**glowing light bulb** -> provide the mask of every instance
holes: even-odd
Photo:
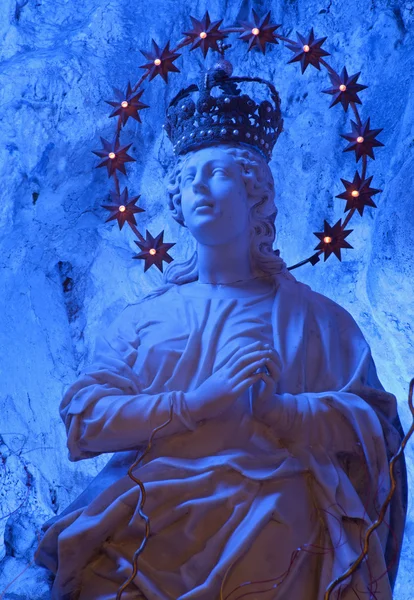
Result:
[[[108,156],[109,156],[110,159],[114,159],[116,156],[117,155],[113,152],[110,152]]]
[[[207,33],[204,31],[200,33],[199,36],[200,38],[205,39],[207,37]]]
[[[342,92],[346,91],[347,88],[346,85],[342,84],[339,86],[339,90]]]
[[[331,243],[332,242],[332,238],[328,236],[325,236],[323,239],[323,241],[327,244]]]
[[[154,60],[154,64],[157,66],[159,66],[161,64],[161,60],[158,58]]]
[[[359,197],[360,193],[359,191],[355,190],[354,189],[351,193],[352,196],[355,197]]]
[[[252,34],[256,36],[259,35],[260,31],[257,27],[256,27],[252,29]]]
[[[121,212],[125,212],[126,208],[124,205],[122,205],[119,207],[119,211]]]
[[[365,142],[364,141],[364,137],[362,136],[358,136],[356,141],[359,143]]]
[[[149,250],[149,254],[154,255],[156,254],[156,250],[153,248]]]
[[[307,44],[303,46],[303,51],[307,53],[308,51],[309,53],[310,49],[309,44],[308,46]]]
[[[128,102],[124,100],[123,102],[122,100],[121,106],[124,108],[128,107]]]

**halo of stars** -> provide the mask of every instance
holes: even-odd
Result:
[[[223,41],[227,36],[227,34],[219,30],[223,20],[216,21],[212,22],[209,15],[207,10],[202,20],[198,20],[191,16],[190,17],[193,25],[193,29],[182,33],[187,36],[187,40],[192,44],[190,51],[199,48],[202,50],[204,58],[205,58],[209,49],[220,52],[219,42]]]
[[[266,51],[266,44],[278,44],[279,42],[274,33],[282,25],[275,25],[269,24],[271,14],[270,11],[261,19],[253,8],[252,11],[253,20],[240,22],[244,30],[238,38],[248,43],[248,52],[257,47],[264,55]]]
[[[169,46],[170,42],[168,41],[162,52],[156,42],[152,38],[152,51],[140,51],[149,62],[139,67],[143,69],[147,69],[150,82],[155,76],[160,75],[167,84],[168,82],[168,72],[180,72],[178,68],[172,63],[181,55],[169,50]]]
[[[346,113],[350,103],[362,104],[362,103],[358,96],[358,92],[368,88],[368,86],[358,84],[357,81],[360,75],[360,72],[349,77],[345,66],[342,70],[341,75],[334,73],[328,73],[332,83],[332,87],[322,91],[322,93],[333,95],[333,100],[329,108],[331,108],[335,105],[340,102]]]
[[[140,102],[140,98],[144,92],[144,89],[135,94],[132,91],[131,85],[129,81],[125,93],[115,87],[113,89],[116,100],[114,101],[104,101],[114,107],[116,109],[108,116],[111,117],[120,116],[123,127],[130,117],[141,123],[142,122],[140,118],[139,111],[145,108],[149,108],[149,105]]]
[[[366,177],[367,157],[375,159],[373,149],[385,145],[376,138],[383,129],[370,129],[370,117],[363,123],[359,117],[357,106],[362,104],[358,94],[368,87],[357,82],[361,72],[349,75],[345,65],[339,75],[323,58],[331,55],[322,47],[327,37],[316,38],[313,27],[306,36],[296,32],[297,40],[289,39],[276,32],[282,25],[272,24],[270,10],[262,17],[252,8],[250,20],[240,22],[240,27],[222,28],[222,20],[212,21],[207,10],[201,20],[190,16],[193,29],[183,32],[185,38],[172,50],[168,40],[163,49],[152,38],[150,51],[139,50],[149,62],[139,67],[145,71],[138,83],[133,88],[129,80],[125,91],[113,87],[114,99],[104,101],[114,108],[109,118],[118,117],[117,134],[112,142],[101,137],[102,149],[91,151],[102,160],[95,168],[107,167],[108,177],[114,177],[116,190],[111,192],[111,203],[101,205],[111,214],[105,222],[117,220],[120,231],[127,222],[140,240],[135,242],[142,251],[133,258],[145,260],[144,272],[153,265],[163,272],[163,261],[168,263],[173,260],[167,251],[176,244],[163,242],[164,230],[154,238],[147,230],[145,239],[137,229],[135,215],[145,211],[136,205],[139,195],[130,198],[127,186],[121,193],[118,180],[118,172],[126,175],[125,163],[136,161],[127,153],[132,144],[121,146],[119,140],[120,131],[131,118],[141,124],[140,111],[150,107],[141,101],[144,90],[137,90],[147,77],[151,82],[158,74],[168,84],[168,73],[181,72],[173,63],[181,56],[177,51],[183,46],[191,45],[190,50],[200,49],[205,59],[209,50],[219,53],[224,58],[224,51],[232,46],[223,44],[229,33],[239,33],[239,39],[248,44],[247,52],[255,50],[265,54],[266,50],[282,41],[286,42],[286,47],[295,54],[287,63],[300,62],[302,75],[310,65],[321,71],[321,65],[327,68],[332,86],[321,92],[333,96],[329,109],[340,103],[345,113],[351,105],[357,121],[350,120],[352,131],[341,135],[348,143],[343,152],[354,151],[357,164],[362,157],[362,173],[356,171],[352,181],[341,178],[345,191],[335,196],[346,201],[344,212],[348,213],[343,224],[340,220],[332,226],[324,220],[324,231],[314,233],[320,241],[315,248],[318,252],[307,259],[289,268],[293,269],[309,262],[314,266],[319,260],[319,255],[323,252],[325,261],[333,253],[341,260],[341,249],[353,247],[344,239],[354,230],[344,229],[356,210],[362,217],[365,207],[377,208],[371,197],[383,191],[370,186],[373,176]]]
[[[115,174],[116,170],[118,170],[126,176],[125,163],[128,162],[136,162],[135,159],[127,154],[128,149],[131,147],[132,143],[125,146],[121,147],[118,138],[112,142],[100,137],[103,146],[103,150],[91,151],[104,160],[95,168],[106,166],[108,173],[108,178]]]
[[[341,136],[349,142],[348,146],[343,150],[345,152],[354,150],[355,152],[356,161],[358,162],[362,156],[366,155],[373,159],[375,159],[373,148],[383,146],[385,145],[376,139],[376,137],[383,129],[370,129],[370,117],[363,123],[357,123],[351,120],[352,132],[348,134],[341,134]]]
[[[168,254],[168,250],[173,247],[176,243],[164,243],[163,240],[164,230],[154,238],[147,229],[146,231],[146,239],[142,242],[135,241],[141,250],[141,252],[132,258],[137,259],[141,259],[145,261],[145,265],[144,272],[146,272],[151,265],[155,264],[162,273],[163,271],[163,261],[169,263],[174,259]]]
[[[301,65],[302,74],[306,71],[307,67],[311,65],[320,70],[320,64],[322,57],[331,55],[321,48],[322,44],[326,41],[327,37],[316,39],[315,38],[313,27],[307,37],[300,35],[297,31],[298,42],[294,42],[290,44],[287,44],[287,47],[294,52],[294,56],[288,63],[288,64],[299,61]]]
[[[339,220],[332,228],[324,219],[324,232],[315,232],[314,234],[320,239],[320,243],[313,249],[318,250],[322,250],[324,253],[324,261],[326,261],[330,254],[334,253],[340,261],[342,261],[341,254],[341,248],[354,248],[344,239],[354,230],[346,230],[342,229],[341,220]]]
[[[367,179],[362,179],[357,170],[351,183],[350,182],[341,178],[342,183],[345,187],[345,191],[335,197],[338,198],[343,199],[347,201],[344,212],[354,209],[358,210],[359,213],[362,217],[365,206],[377,207],[372,198],[372,196],[381,192],[382,190],[369,187],[373,177],[372,175]]]
[[[136,203],[140,197],[139,195],[133,198],[128,199],[128,188],[125,188],[121,195],[114,191],[110,192],[112,203],[108,205],[103,205],[101,206],[110,212],[110,217],[104,222],[108,222],[112,220],[117,219],[120,230],[121,230],[126,222],[133,225],[136,225],[135,214],[142,212],[146,212],[142,208],[135,206]]]

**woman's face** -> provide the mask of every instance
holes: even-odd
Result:
[[[244,232],[248,232],[249,223],[248,219],[249,213],[248,198],[240,167],[233,158],[219,147],[206,147],[195,152],[184,165],[181,175],[181,207],[185,223],[190,232],[199,243],[206,245],[224,244]]]

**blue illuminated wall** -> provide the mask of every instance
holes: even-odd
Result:
[[[360,325],[370,345],[383,386],[397,396],[404,430],[411,426],[407,400],[409,378],[414,376],[413,238],[414,56],[414,2],[351,0],[293,0],[265,2],[201,2],[157,0],[86,0],[79,2],[36,0],[2,0],[0,8],[0,291],[0,450],[1,504],[4,518],[0,519],[0,592],[31,562],[41,524],[73,501],[107,462],[108,456],[73,464],[67,460],[66,435],[57,410],[62,394],[91,356],[95,338],[127,303],[132,303],[161,283],[161,273],[153,267],[144,275],[142,262],[131,258],[138,251],[131,230],[104,222],[108,215],[102,207],[112,184],[91,151],[100,147],[99,136],[112,137],[115,126],[106,100],[113,99],[112,86],[124,89],[129,79],[133,85],[144,71],[138,67],[147,62],[138,49],[149,50],[152,36],[161,46],[170,38],[173,47],[191,25],[190,14],[201,19],[207,7],[213,19],[224,18],[225,26],[247,18],[252,6],[262,15],[270,9],[283,34],[294,39],[296,30],[303,34],[313,26],[318,37],[326,36],[330,62],[338,72],[345,65],[350,73],[362,72],[360,82],[370,87],[360,94],[362,119],[371,116],[371,127],[384,129],[379,138],[386,146],[375,150],[376,161],[368,161],[373,186],[384,191],[374,197],[379,209],[370,208],[350,221],[352,250],[344,250],[342,264],[332,255],[327,262],[294,270],[295,277],[344,306]],[[309,67],[303,76],[297,63],[286,65],[293,54],[282,45],[270,47],[265,56],[252,52],[246,57],[246,45],[236,41],[227,56],[235,65],[235,75],[257,75],[273,81],[281,96],[285,123],[271,162],[276,184],[278,247],[289,266],[309,256],[317,242],[313,232],[320,231],[325,218],[332,224],[343,216],[344,202],[334,197],[344,190],[340,178],[351,179],[355,170],[354,154],[341,152],[347,143],[339,135],[350,131],[350,115],[339,105],[329,109],[331,97],[320,92],[331,85],[326,72]],[[157,76],[148,86],[141,100],[152,107],[142,113],[143,125],[130,121],[121,142],[132,143],[131,153],[138,161],[128,168],[128,186],[146,212],[138,215],[138,229],[156,235],[164,229],[166,242],[177,242],[170,255],[182,259],[193,249],[185,231],[167,213],[163,179],[171,160],[171,145],[160,129],[167,101],[196,77],[204,61],[201,52],[185,50],[175,63],[182,73],[169,75],[169,85]],[[413,600],[414,520],[411,493],[406,535],[395,593],[396,600]],[[5,599],[47,599],[49,587],[46,571],[31,567],[8,590]],[[413,486],[413,440],[407,450],[409,486]]]

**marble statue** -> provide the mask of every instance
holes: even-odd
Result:
[[[168,420],[172,402],[173,420],[156,434],[152,448],[134,472],[146,488],[145,512],[150,519],[151,534],[138,562],[138,575],[122,595],[122,600],[219,600],[232,593],[231,600],[253,591],[252,598],[267,600],[323,600],[326,587],[358,558],[365,529],[377,518],[379,509],[390,489],[388,459],[398,448],[402,435],[394,396],[382,389],[367,343],[352,317],[340,306],[296,280],[272,246],[275,240],[275,193],[272,172],[260,153],[241,144],[213,143],[179,157],[168,180],[169,206],[174,217],[196,240],[196,251],[188,261],[171,263],[164,272],[164,285],[133,305],[128,305],[97,342],[93,362],[67,390],[59,407],[68,435],[69,460],[76,461],[114,452],[107,466],[71,506],[44,526],[45,533],[36,553],[36,562],[54,573],[52,600],[115,600],[119,588],[131,573],[132,558],[145,534],[145,522],[137,512],[141,489],[126,475],[139,450],[145,448],[153,430]],[[385,520],[371,538],[369,557],[335,592],[334,599],[375,598],[390,600],[397,570],[406,510],[404,463],[400,464],[397,488]]]

